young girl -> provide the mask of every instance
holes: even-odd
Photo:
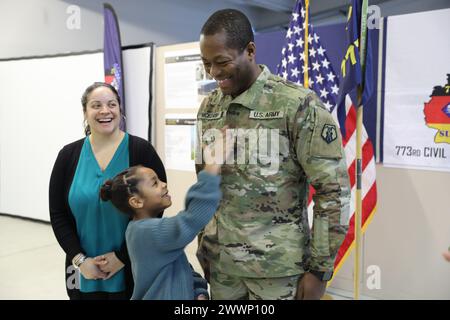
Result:
[[[106,181],[100,192],[101,199],[105,201],[111,200],[114,206],[132,218],[126,230],[126,241],[130,258],[135,286],[132,299],[160,299],[164,300],[175,299],[194,299],[193,280],[192,271],[184,251],[184,247],[191,242],[203,227],[208,223],[215,213],[221,197],[219,186],[221,180],[219,174],[220,166],[215,164],[208,164],[198,175],[198,182],[191,187],[186,195],[185,210],[180,212],[176,216],[165,218],[158,218],[161,212],[171,205],[171,198],[168,192],[167,184],[161,181],[153,170],[142,166],[134,166],[124,171],[111,180]]]

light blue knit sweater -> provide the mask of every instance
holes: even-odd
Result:
[[[180,212],[176,216],[164,218],[150,218],[130,222],[126,231],[127,246],[131,262],[134,282],[134,291],[131,299],[136,300],[142,299],[147,300],[194,300],[193,278],[192,271],[184,251],[185,246],[190,243],[214,215],[221,197],[221,193],[219,187],[221,178],[203,171],[198,174],[198,182],[189,189],[185,202],[185,210]]]

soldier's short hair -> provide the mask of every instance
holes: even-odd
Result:
[[[226,46],[229,48],[236,49],[240,52],[244,50],[249,42],[254,42],[254,36],[251,24],[245,14],[240,11],[233,9],[223,9],[216,12],[210,16],[201,29],[201,34],[206,36],[211,35],[225,31],[227,38]]]

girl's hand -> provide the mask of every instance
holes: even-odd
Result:
[[[220,134],[215,136],[215,140],[211,143],[203,148],[203,152],[205,163],[204,169],[209,173],[214,174],[219,174],[221,165],[228,162],[227,160],[233,155],[234,147],[234,142],[232,138],[232,134],[231,130],[228,130],[228,126],[224,126],[220,131]]]

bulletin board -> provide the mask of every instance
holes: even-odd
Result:
[[[200,51],[198,42],[156,47],[156,58],[155,62],[156,78],[156,150],[165,165],[168,183],[168,188],[172,198],[172,206],[165,211],[165,216],[172,216],[184,209],[185,197],[190,186],[196,182],[195,164],[194,157],[196,128],[195,127],[197,111],[203,98],[212,82],[206,77],[200,56]],[[186,249],[187,256],[193,257],[197,248],[197,243],[195,239]],[[201,272],[201,268],[196,259],[189,259],[196,271]]]

